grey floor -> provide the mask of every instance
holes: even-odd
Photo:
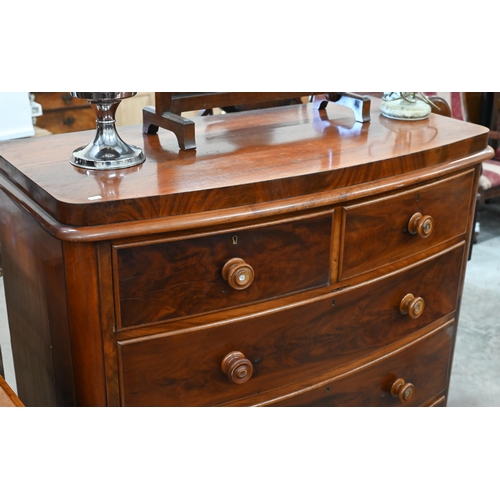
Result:
[[[477,243],[473,247],[472,258],[468,264],[462,300],[462,304],[449,393],[448,407],[477,407],[500,406],[500,200],[496,199],[480,210],[480,232]],[[3,278],[0,278],[0,344],[2,349],[5,378],[11,387],[16,390],[15,376],[11,350],[3,284]]]
[[[10,338],[5,300],[3,277],[0,280],[0,343],[2,359],[0,363],[1,368],[3,364],[4,375],[5,373],[5,379],[12,389],[17,390],[15,379],[14,369],[10,344]]]
[[[466,275],[450,386],[448,406],[461,407],[500,407],[500,199],[496,198],[479,210],[480,230],[477,243],[473,246],[472,257],[468,264]]]

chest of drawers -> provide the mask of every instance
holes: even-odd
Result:
[[[34,92],[35,102],[42,105],[43,114],[37,118],[36,122],[37,126],[52,133],[57,134],[86,130],[95,129],[95,113],[89,104],[85,101],[72,97],[70,92]]]
[[[485,128],[434,115],[421,122],[394,122],[379,115],[377,101],[373,102],[371,123],[357,124],[348,109],[332,105],[324,112],[307,105],[198,119],[197,151],[178,151],[175,136],[164,130],[153,136],[142,135],[139,127],[125,127],[119,133],[127,142],[143,147],[148,160],[141,166],[117,172],[88,173],[70,165],[67,158],[75,148],[90,141],[92,132],[6,143],[0,152],[1,239],[6,293],[18,389],[25,405],[153,406],[258,405],[445,406],[481,162],[492,155]]]

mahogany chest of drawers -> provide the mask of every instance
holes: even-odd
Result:
[[[97,173],[72,167],[67,160],[73,150],[91,140],[93,131],[8,142],[0,148],[1,239],[6,295],[19,395],[26,405],[149,406],[199,406],[212,405],[433,406],[446,404],[463,282],[470,242],[480,163],[491,156],[486,128],[435,115],[421,122],[398,122],[382,117],[374,100],[371,123],[355,123],[351,110],[332,104],[323,112],[304,105],[197,119],[197,151],[179,151],[175,137],[166,130],[147,137],[135,126],[119,130],[124,140],[144,148],[147,161],[133,169]]]

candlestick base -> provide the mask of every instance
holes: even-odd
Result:
[[[74,97],[86,99],[92,106],[96,114],[96,121],[97,129],[95,138],[90,144],[76,149],[69,160],[72,165],[82,168],[97,170],[106,170],[127,168],[142,164],[146,159],[144,154],[140,148],[125,143],[117,133],[115,125],[115,116],[117,108],[122,99],[134,96],[137,92],[71,92]]]

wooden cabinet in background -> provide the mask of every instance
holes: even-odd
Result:
[[[43,114],[37,118],[36,126],[55,134],[95,129],[95,114],[90,105],[84,100],[72,97],[70,92],[34,92],[35,101],[42,105]],[[117,126],[123,126],[141,123],[142,119],[142,111],[144,107],[154,105],[154,93],[148,92],[139,92],[132,98],[126,99],[121,102],[117,110],[116,121]]]
[[[95,128],[95,114],[90,105],[85,101],[72,97],[69,92],[34,92],[35,101],[41,105],[43,114],[36,119],[36,126],[55,134],[79,131]]]
[[[0,229],[6,296],[19,395],[27,406],[71,405],[98,406],[310,405],[333,406],[442,406],[446,403],[481,162],[492,155],[486,128],[434,114],[420,122],[398,122],[381,116],[374,98],[370,123],[356,123],[349,109],[332,104],[323,112],[309,104],[196,119],[197,151],[180,151],[174,134],[160,128],[158,135],[142,135],[140,124],[119,130],[124,140],[145,149],[146,163],[122,171],[94,172],[72,167],[67,160],[74,149],[89,142],[92,132],[9,142],[2,146],[0,161]]]

